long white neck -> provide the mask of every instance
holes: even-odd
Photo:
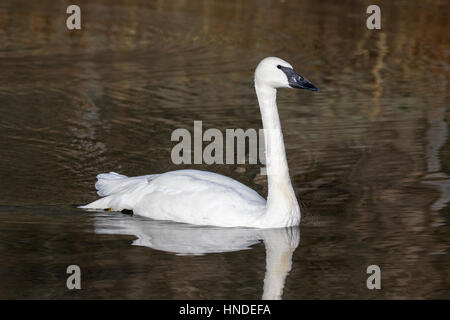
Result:
[[[276,89],[266,86],[260,86],[256,83],[255,86],[261,112],[264,131],[266,158],[266,163],[268,179],[268,193],[265,216],[265,223],[273,227],[284,227],[298,225],[300,221],[300,210],[290,179],[283,138],[276,101]]]

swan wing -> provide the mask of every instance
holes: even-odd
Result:
[[[200,225],[231,226],[239,226],[252,224],[251,222],[257,220],[263,214],[266,201],[258,193],[241,183],[237,181],[219,174],[196,170],[179,170],[161,174],[148,183],[148,188],[141,190],[144,194],[132,209],[137,214],[160,220],[169,220]]]
[[[179,170],[160,174],[149,175],[134,177],[128,177],[113,172],[98,175],[96,186],[99,195],[104,197],[80,208],[89,209],[112,209],[118,212],[125,209],[132,210],[136,214],[159,220],[168,220],[199,225],[210,225],[227,227],[248,226],[254,226],[264,213],[266,202],[258,193],[240,182],[225,176],[211,172],[196,170]]]

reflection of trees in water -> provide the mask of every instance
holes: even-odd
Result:
[[[47,201],[61,203],[70,199],[76,203],[85,202],[86,190],[91,190],[95,173],[106,170],[119,170],[131,175],[181,168],[170,163],[170,131],[180,127],[191,129],[194,120],[202,120],[205,128],[260,128],[260,121],[252,85],[253,68],[261,57],[271,54],[290,59],[298,70],[323,89],[318,95],[281,93],[279,98],[288,159],[298,193],[318,214],[351,217],[348,230],[358,240],[369,238],[367,246],[386,251],[381,265],[396,266],[386,272],[388,277],[406,285],[414,278],[427,278],[427,274],[439,275],[442,267],[435,252],[446,252],[440,230],[449,220],[440,213],[448,208],[448,156],[446,99],[448,87],[448,59],[447,55],[448,1],[382,2],[382,30],[373,32],[365,28],[366,4],[300,1],[159,1],[149,2],[120,0],[116,1],[81,1],[83,31],[69,33],[65,27],[65,10],[59,2],[17,4],[16,0],[2,3],[0,27],[2,66],[5,81],[0,83],[1,94],[17,97],[17,113],[27,114],[32,110],[47,115],[41,123],[23,121],[20,130],[31,135],[48,131],[45,139],[32,142],[37,146],[22,158],[14,160],[18,168],[28,168],[30,159],[44,158],[40,169],[47,174],[39,184],[56,187],[48,193]],[[236,173],[229,166],[205,166],[201,168],[227,174],[250,185],[259,169],[246,174]],[[424,296],[443,286],[437,277],[411,286],[417,296]],[[216,268],[238,269],[231,260],[218,255],[221,265]],[[18,194],[22,191],[9,186],[1,186]],[[413,264],[421,264],[421,269],[412,270]],[[262,261],[245,261],[252,266]],[[20,109],[25,103],[32,107]],[[406,296],[410,292],[394,293]]]
[[[433,211],[445,208],[450,196],[450,187],[447,173],[432,173],[440,170],[439,149],[447,143],[447,127],[445,116],[445,109],[439,101],[433,101],[434,95],[445,98],[447,64],[443,61],[439,50],[429,57],[412,44],[417,42],[417,38],[404,39],[405,34],[398,32],[399,36],[393,35],[378,53],[374,67],[375,83],[382,84],[389,95],[377,94],[382,90],[376,85],[374,107],[379,117],[368,129],[365,139],[366,148],[346,178],[354,187],[349,190],[353,195],[349,207],[354,218],[349,230],[355,231],[360,241],[373,240],[367,244],[367,248],[388,250],[382,260],[377,262],[387,270],[383,276],[391,281],[386,287],[404,286],[406,291],[393,294],[394,297],[408,297],[413,290],[418,297],[426,297],[445,287],[443,272],[447,266],[439,256],[448,250],[444,244],[441,232],[434,232],[429,229],[446,225],[444,216]],[[412,91],[416,91],[416,101],[409,106],[417,110],[401,112],[395,110],[410,102],[408,97],[398,99],[392,98],[397,84],[388,76],[381,82],[379,68],[381,62],[386,70],[382,74],[389,73],[392,64],[399,56],[403,56],[404,61],[415,61],[422,59],[438,59],[437,65],[442,67],[433,71],[434,93],[430,96],[428,84],[422,90],[419,84],[415,84],[414,77],[424,78],[418,81],[429,82],[429,74],[422,64],[417,65],[417,69],[404,69],[401,74],[407,79]],[[440,193],[438,201],[435,194],[421,184],[423,175],[425,179],[440,178],[432,181],[423,181],[427,184],[436,186]],[[419,29],[428,27],[426,20],[419,16],[420,25],[413,27]],[[417,128],[426,134],[426,141],[417,140]],[[383,61],[378,59],[385,54],[386,50],[390,53]],[[437,36],[437,46],[443,46],[441,39]],[[374,261],[368,254],[366,265]],[[426,283],[414,279],[429,279]],[[428,232],[434,236],[428,237]],[[414,267],[420,264],[420,268]]]

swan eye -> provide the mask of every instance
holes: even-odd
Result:
[[[277,68],[280,69],[281,69],[281,65],[277,65]]]

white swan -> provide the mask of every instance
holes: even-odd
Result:
[[[226,227],[280,228],[299,225],[301,217],[300,210],[290,179],[284,144],[276,102],[276,88],[301,88],[315,91],[319,90],[307,80],[298,74],[288,62],[275,57],[268,57],[261,61],[255,71],[255,88],[261,112],[264,130],[268,184],[268,202],[252,189],[233,179],[211,172],[195,170],[180,170],[157,174],[134,177],[128,177],[115,173],[98,174],[96,186],[99,195],[104,197],[80,208],[89,209],[110,209],[114,211],[131,210],[136,214],[159,220],[168,220],[185,223]]]

